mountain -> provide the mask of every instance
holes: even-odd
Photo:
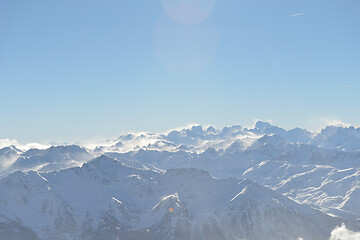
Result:
[[[0,172],[6,169],[13,164],[13,163],[23,152],[15,146],[11,145],[11,146],[0,149]]]
[[[298,128],[287,130],[259,120],[253,127],[247,128],[237,125],[217,129],[212,126],[193,125],[163,133],[142,132],[125,134],[117,138],[103,141],[103,145],[58,145],[43,149],[27,149],[23,146],[10,146],[0,149],[0,233],[8,239],[52,239],[268,239],[328,239],[329,232],[343,222],[347,228],[355,231],[360,229],[360,147],[359,128],[351,127],[329,126],[316,133]],[[311,229],[308,234],[304,229]]]
[[[40,240],[35,232],[34,232],[30,229],[22,225],[15,221],[13,221],[4,216],[0,214],[0,235],[1,239],[7,239],[12,240],[19,239],[36,240]]]
[[[16,160],[12,161],[12,164],[5,169],[4,170],[3,175],[16,171],[20,170],[21,171],[38,170],[42,172],[53,171],[80,165],[85,162],[93,158],[92,154],[91,154],[84,148],[77,145],[68,145],[64,146],[52,146],[47,149],[31,149],[25,152],[18,151],[12,154]],[[4,157],[3,153],[0,157]]]
[[[312,138],[312,133],[304,129],[299,128],[295,128],[290,130],[286,130],[277,126],[275,126],[268,122],[261,121],[257,121],[252,129],[246,129],[246,131],[249,131],[259,135],[259,134],[266,135],[271,135],[275,134],[281,136],[286,142],[293,143],[309,143]]]
[[[170,170],[163,172],[133,168],[106,156],[102,156],[82,166],[56,172],[45,173],[27,172],[29,173],[16,172],[0,180],[0,211],[6,222],[6,231],[0,231],[0,239],[16,239],[16,234],[25,234],[29,232],[33,239],[140,239],[289,239],[328,239],[330,233],[342,220],[324,214],[305,205],[301,205],[281,195],[250,180],[233,178],[223,179],[214,178],[207,171],[191,168]]]
[[[164,134],[156,133],[138,133],[126,134],[118,138],[113,145],[113,149],[107,147],[107,151],[127,152],[133,150],[138,150],[141,148],[159,150],[176,151],[181,146],[199,152],[203,151],[210,147],[212,147],[218,150],[228,148],[234,141],[243,142],[244,146],[249,146],[256,140],[266,135],[277,135],[281,137],[288,143],[312,144],[318,147],[330,149],[334,148],[355,151],[360,149],[360,128],[348,127],[329,126],[318,133],[309,131],[305,129],[297,128],[286,130],[280,127],[273,125],[269,122],[257,121],[252,128],[244,128],[240,125],[236,125],[229,127],[225,127],[220,130],[212,126],[204,127],[200,125],[194,125],[185,128],[175,129]]]
[[[324,148],[334,148],[342,150],[351,151],[360,151],[360,128],[356,128],[352,126],[348,127],[334,126],[329,126],[323,129],[322,129],[320,133],[315,136],[312,141],[312,144]]]
[[[142,150],[126,153],[106,153],[106,154],[135,167],[143,165],[151,169],[165,169],[193,167],[208,170],[214,177],[245,177],[270,187],[276,191],[300,202],[309,204],[328,213],[351,219],[355,223],[360,217],[356,202],[360,200],[355,190],[360,187],[359,183],[360,169],[360,152],[349,152],[336,149],[325,149],[307,144],[298,144],[286,143],[284,139],[278,135],[266,135],[256,141],[249,147],[245,149],[241,143],[235,142],[224,151],[217,151],[211,148],[201,153],[188,152],[183,150],[173,152],[150,150]]]

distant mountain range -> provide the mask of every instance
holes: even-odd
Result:
[[[329,126],[316,133],[298,128],[287,130],[259,120],[251,129],[237,125],[220,130],[210,126],[204,127],[196,125],[163,133],[128,133],[98,146],[58,145],[43,149],[29,149],[13,145],[0,149],[0,239],[181,239],[329,239],[331,230],[343,223],[354,231],[360,231],[360,128],[337,126]]]

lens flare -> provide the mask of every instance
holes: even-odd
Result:
[[[190,25],[184,24],[179,24],[172,21],[168,17],[164,17],[159,19],[154,28],[153,35],[153,41],[154,53],[160,61],[166,68],[175,73],[182,73],[186,74],[191,73],[196,73],[202,71],[214,58],[216,54],[218,45],[218,31],[215,22],[210,19],[202,23]]]
[[[213,10],[216,0],[162,0],[162,5],[167,15],[174,21],[178,23],[195,24],[204,21],[210,15]]]

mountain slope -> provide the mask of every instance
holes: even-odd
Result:
[[[307,239],[327,239],[331,231],[340,221],[308,207],[296,203],[280,195],[249,180],[227,179],[215,179],[204,170],[192,169],[175,169],[162,172],[132,168],[109,157],[102,156],[82,166],[61,171],[41,174],[34,172],[24,173],[16,172],[0,180],[0,213],[14,222],[32,230],[42,239],[98,239],[106,233],[106,239],[114,239],[119,236],[129,239],[141,236],[147,239],[237,239],[241,238],[254,239],[296,239],[300,237]]]
[[[80,165],[85,162],[93,158],[93,155],[89,153],[86,149],[77,145],[67,145],[65,146],[52,146],[47,149],[29,149],[28,151],[22,152],[19,150],[15,153],[13,153],[13,159],[17,159],[11,162],[7,168],[4,168],[2,175],[5,175],[15,171],[21,171],[38,170],[43,172],[50,171],[58,170]],[[0,161],[2,157],[7,157],[9,160],[9,156],[0,153]]]

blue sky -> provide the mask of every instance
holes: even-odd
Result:
[[[110,137],[129,131],[162,131],[190,123],[213,124],[218,127],[238,123],[249,126],[256,119],[272,120],[274,124],[287,128],[299,126],[314,129],[324,121],[338,119],[358,126],[360,119],[360,43],[360,2],[356,0],[253,0],[249,1],[237,0],[139,0],[135,1],[119,0],[68,0],[56,1],[34,0],[30,1],[2,0],[0,4],[0,138],[18,139],[23,142],[69,141],[99,136]]]

